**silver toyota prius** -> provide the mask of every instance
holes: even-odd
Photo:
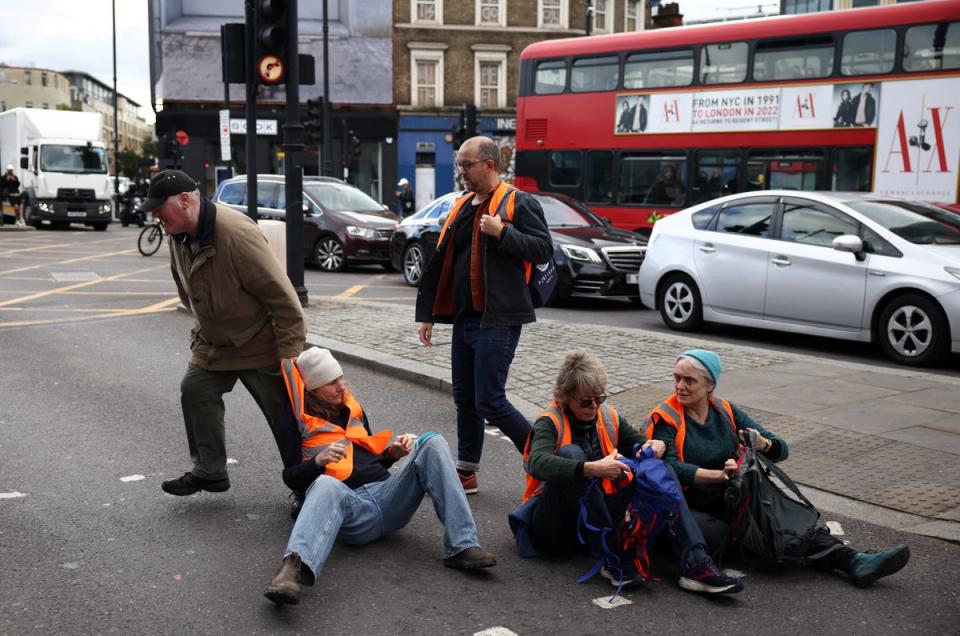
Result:
[[[950,352],[960,352],[960,215],[932,205],[866,193],[769,191],[735,194],[709,201],[656,221],[639,275],[639,292],[644,305],[658,309],[666,326],[681,331],[695,331],[705,321],[878,343],[888,357],[900,363],[917,366],[934,364]]]

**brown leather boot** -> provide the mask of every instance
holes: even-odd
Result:
[[[264,594],[269,599],[277,604],[298,604],[300,595],[299,574],[301,560],[297,554],[291,554],[283,559],[278,570]]]

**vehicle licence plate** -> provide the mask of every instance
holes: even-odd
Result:
[[[68,210],[67,216],[70,217],[84,217],[86,216],[86,212],[69,212]]]
[[[637,284],[638,282],[638,274],[627,274],[626,277],[626,283],[629,284]]]

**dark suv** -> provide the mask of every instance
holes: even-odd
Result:
[[[324,271],[339,271],[349,264],[378,264],[390,269],[389,239],[400,217],[357,188],[341,180],[330,177],[303,176],[304,226],[303,234],[305,259],[314,263]],[[284,175],[258,175],[257,188],[258,215],[264,219],[285,220],[286,196]],[[212,199],[246,213],[247,200],[246,184],[246,175],[223,181]]]

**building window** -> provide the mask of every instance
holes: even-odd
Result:
[[[5,100],[0,100],[0,111],[6,111],[7,109]]]
[[[602,33],[610,31],[610,25],[608,17],[608,4],[612,4],[613,0],[594,0],[593,11],[593,33]]]
[[[30,71],[25,71],[24,74],[24,81],[25,85],[32,85],[32,72]]]
[[[49,104],[47,103],[42,103],[42,108],[45,109],[49,109]]]
[[[506,108],[507,104],[506,93],[506,68],[507,52],[479,52],[475,52],[475,101],[481,110]]]
[[[567,10],[568,0],[538,0],[538,28],[555,28],[564,29],[568,28],[568,23]]]
[[[426,108],[434,108],[443,106],[444,102],[443,87],[443,79],[444,75],[443,64],[444,51],[439,49],[421,49],[417,50],[411,49],[411,105]]]
[[[832,9],[832,4],[833,0],[784,0],[782,4],[782,14],[802,14],[816,12],[828,11]]]
[[[42,72],[44,73],[41,73],[41,85],[45,87],[48,86],[48,76],[46,72]]]
[[[25,107],[28,108],[32,108],[33,106],[33,105],[32,101],[26,101],[25,103]]]
[[[411,12],[412,18],[411,22],[416,23],[425,23],[442,24],[442,0],[411,0],[412,4],[412,8]]]
[[[476,0],[476,24],[479,26],[506,26],[506,10],[505,6],[506,0]]]
[[[625,19],[624,30],[627,32],[643,30],[644,26],[642,12],[642,6],[639,0],[625,0]]]

